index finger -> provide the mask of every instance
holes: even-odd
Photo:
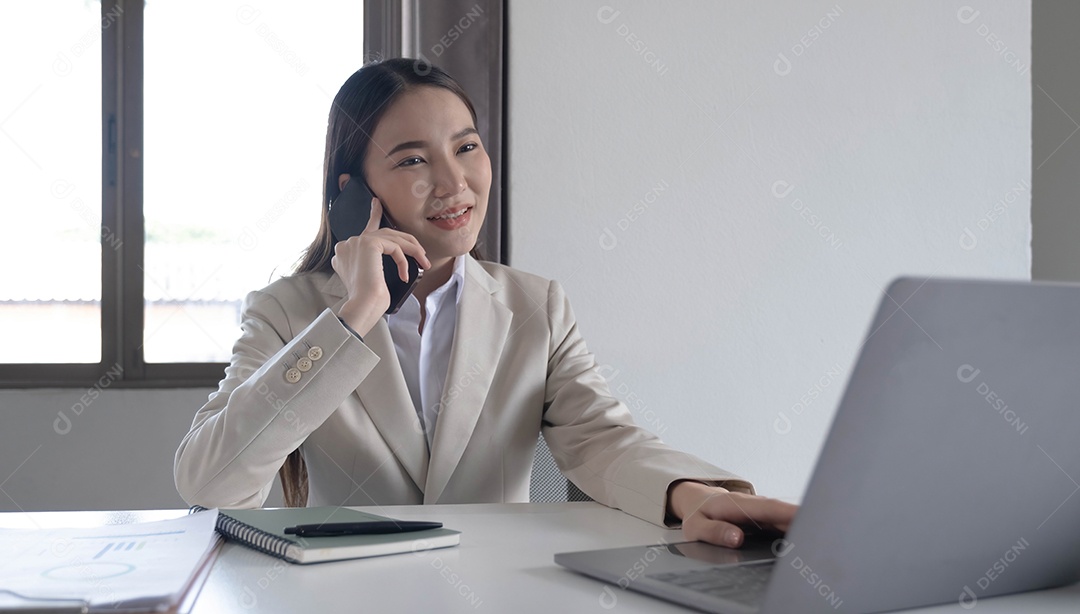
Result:
[[[372,197],[371,203],[369,220],[363,232],[373,231],[379,229],[382,213],[381,209],[382,209],[381,203],[377,197]]]
[[[723,520],[741,525],[752,524],[756,525],[765,524],[785,531],[791,523],[798,509],[796,505],[775,499],[751,495],[743,497],[716,497],[706,501],[702,510],[707,517],[716,520]]]

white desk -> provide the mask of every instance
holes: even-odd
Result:
[[[613,608],[601,583],[554,565],[553,553],[681,540],[681,531],[663,529],[595,503],[497,505],[403,506],[358,509],[403,519],[433,519],[464,533],[459,547],[412,554],[304,566],[292,565],[235,544],[226,544],[192,610],[193,614],[215,614],[250,611],[316,614],[359,611],[392,612],[620,612],[690,612],[680,607],[613,587],[617,601]],[[183,510],[132,512],[57,512],[0,514],[0,527],[59,526],[92,526],[173,518],[187,513]],[[978,601],[978,614],[1076,612],[1080,603],[1080,584],[1058,589]],[[912,611],[931,613],[968,611],[955,604]]]

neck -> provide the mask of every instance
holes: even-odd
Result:
[[[419,280],[414,288],[413,292],[422,307],[425,303],[426,297],[433,291],[447,282],[450,278],[452,274],[454,265],[454,258],[449,257],[441,259],[432,260],[432,267],[424,271],[423,277]]]

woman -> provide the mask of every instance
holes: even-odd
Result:
[[[334,99],[328,122],[321,227],[295,274],[248,296],[243,307],[242,333],[220,386],[199,412],[176,454],[175,477],[179,492],[190,504],[225,507],[261,507],[280,468],[287,505],[367,505],[528,501],[530,475],[538,434],[542,432],[562,472],[591,498],[660,525],[682,525],[686,538],[736,547],[743,542],[743,528],[786,530],[796,509],[793,505],[753,495],[751,484],[692,456],[669,449],[652,434],[634,425],[626,407],[612,397],[578,331],[568,300],[558,283],[480,259],[473,249],[486,212],[491,178],[491,164],[477,133],[474,107],[458,84],[437,67],[396,58],[363,67],[348,79]],[[364,181],[374,195],[369,223],[360,235],[336,243],[328,222],[329,207],[348,181]],[[415,258],[426,271],[402,309],[385,316],[390,301],[383,271],[383,255],[391,255],[406,279],[406,255]],[[399,229],[378,228],[384,206]]]

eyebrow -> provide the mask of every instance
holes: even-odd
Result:
[[[428,147],[427,141],[408,141],[399,144],[389,151],[386,155],[387,158],[399,151],[406,149],[416,149]],[[451,136],[451,140],[457,140],[471,134],[478,134],[478,131],[473,127],[468,127]]]

